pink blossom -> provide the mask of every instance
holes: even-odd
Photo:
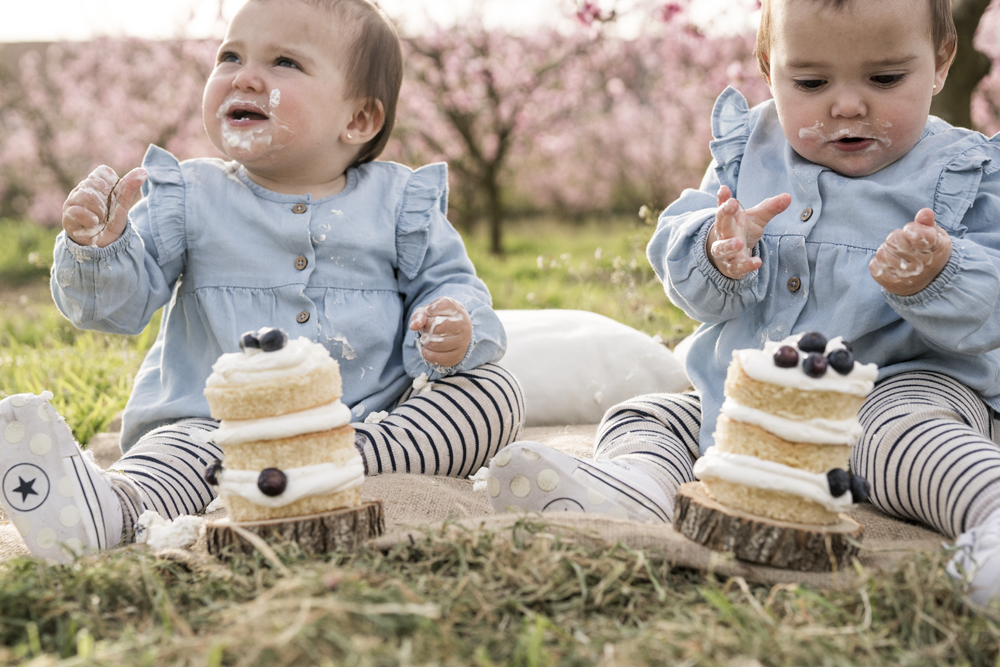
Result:
[[[655,18],[664,22],[670,22],[684,11],[684,9],[679,2],[667,2],[660,6],[654,14]]]
[[[601,10],[597,3],[588,0],[579,4],[576,13],[576,17],[579,22],[585,26],[590,26],[596,21],[601,20],[602,14]]]

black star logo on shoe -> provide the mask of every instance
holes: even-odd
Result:
[[[34,478],[29,481],[25,481],[24,478],[19,476],[19,486],[13,489],[13,493],[20,493],[22,496],[22,502],[25,502],[29,495],[38,495],[38,492],[34,490],[34,485],[37,478]]]
[[[44,505],[49,496],[52,489],[51,481],[46,471],[39,466],[32,463],[23,462],[13,465],[4,473],[0,486],[2,490],[3,502],[8,511],[21,512],[27,512],[32,511]]]

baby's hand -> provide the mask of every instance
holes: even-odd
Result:
[[[755,207],[744,210],[736,199],[732,198],[731,190],[726,186],[722,186],[719,190],[717,197],[718,208],[715,222],[708,235],[706,249],[709,259],[718,270],[729,278],[739,280],[761,266],[762,262],[760,258],[750,256],[751,250],[760,239],[767,223],[775,216],[787,209],[791,202],[791,195],[783,194],[766,199]]]
[[[890,293],[901,296],[914,295],[932,282],[946,265],[951,255],[952,243],[948,234],[935,223],[935,215],[931,209],[925,208],[918,211],[914,221],[906,224],[903,228],[892,231],[877,251],[869,266],[872,277]]]
[[[128,211],[138,197],[140,188],[147,176],[146,170],[141,168],[134,169],[120,179],[112,168],[102,165],[95,170],[71,192],[64,204],[62,222],[63,228],[71,239],[82,246],[105,247],[119,238],[125,229]]]
[[[410,320],[409,329],[418,332],[417,343],[418,349],[425,360],[434,365],[447,368],[457,365],[465,356],[471,341],[472,331],[471,319],[464,305],[449,297],[440,297],[429,304],[416,309]]]

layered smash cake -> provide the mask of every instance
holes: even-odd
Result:
[[[244,522],[319,514],[342,508],[352,508],[361,505],[360,488],[364,479],[363,463],[355,447],[350,410],[341,402],[342,388],[339,366],[324,347],[303,337],[290,341],[283,330],[267,328],[241,336],[241,352],[222,355],[214,365],[204,391],[213,418],[222,421],[212,438],[224,451],[224,464],[215,461],[204,473],[209,483],[216,485],[232,521]]]
[[[792,523],[830,525],[839,522],[839,513],[868,498],[868,481],[848,472],[851,449],[863,433],[856,415],[877,378],[877,366],[855,362],[850,345],[838,337],[828,341],[822,334],[810,332],[778,342],[770,341],[762,349],[735,350],[725,383],[725,399],[714,435],[715,443],[694,465],[694,472],[710,496],[723,505],[750,514]]]

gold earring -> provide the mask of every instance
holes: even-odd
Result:
[[[935,83],[932,87],[932,90],[936,90],[937,89],[937,85]]]

